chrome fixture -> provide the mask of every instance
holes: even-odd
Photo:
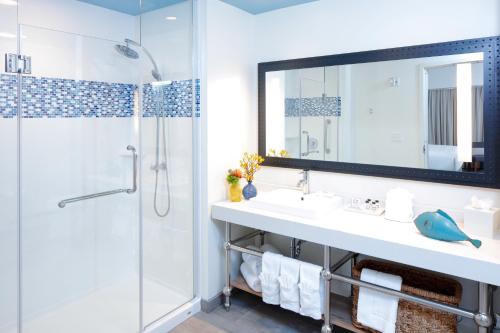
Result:
[[[324,134],[325,150],[325,154],[329,154],[331,153],[330,142],[329,134],[332,121],[331,119],[326,119],[324,122]]]
[[[318,139],[311,137],[308,131],[304,130],[303,129],[302,134],[306,135],[306,152],[302,153],[301,155],[305,157],[308,156],[313,153],[319,153],[318,147],[319,143],[318,144]]]
[[[132,59],[137,59],[139,58],[139,54],[134,50],[129,47],[127,42],[127,45],[118,45],[120,44],[115,45],[115,48],[117,52],[126,57]]]
[[[5,53],[5,73],[31,74],[31,56],[20,55],[9,53]]]
[[[160,116],[157,111],[156,118],[156,140],[155,163],[152,167],[155,173],[155,183],[154,198],[153,207],[155,212],[158,217],[166,217],[170,210],[171,205],[170,190],[170,185],[168,168],[167,149],[166,128],[165,117],[164,115]],[[161,212],[158,206],[158,191],[160,174],[160,170],[164,172],[167,192],[167,206],[164,212]],[[157,107],[158,111],[161,107],[161,96],[156,96]],[[164,162],[160,162],[160,155],[162,156]],[[163,149],[159,148],[163,145]],[[162,95],[160,94],[154,94],[156,95]],[[160,140],[160,135],[161,137],[161,143]]]
[[[119,189],[113,190],[87,195],[66,199],[59,202],[58,205],[60,208],[64,208],[67,204],[90,199],[122,193],[131,194],[137,192],[137,155],[135,147],[129,144],[126,149],[132,152],[133,162],[133,173],[132,188],[124,189]]]
[[[170,210],[171,203],[170,194],[170,187],[167,156],[167,146],[166,131],[165,116],[159,112],[164,107],[163,102],[163,90],[159,90],[155,92],[154,96],[156,107],[156,142],[155,163],[151,168],[155,173],[155,186],[153,207],[155,212],[158,217],[163,217],[167,216]],[[151,74],[156,81],[162,81],[162,77],[158,69],[156,62],[149,51],[142,45],[130,39],[124,39],[125,45],[115,45],[115,49],[122,55],[131,59],[139,59],[139,54],[129,46],[131,45],[141,48],[144,53],[149,59],[153,66]],[[164,171],[167,193],[167,207],[163,213],[158,207],[158,189],[159,185],[160,171]],[[160,152],[164,161],[160,162]],[[163,149],[159,148],[163,143]]]
[[[124,39],[125,45],[115,45],[115,50],[122,55],[128,58],[133,59],[139,59],[139,54],[135,50],[131,49],[129,45],[132,45],[141,48],[144,53],[148,57],[151,62],[153,66],[153,71],[152,69],[151,74],[155,80],[159,81],[163,80],[159,72],[158,67],[154,59],[147,49],[140,44],[130,39]]]
[[[303,194],[306,195],[310,193],[309,182],[309,170],[306,169],[300,172],[301,175],[302,173],[303,178],[297,183],[297,187],[301,187],[302,189]]]

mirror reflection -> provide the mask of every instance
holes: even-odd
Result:
[[[466,172],[482,172],[484,162],[483,87],[483,53],[471,53],[454,55],[367,63],[266,72],[266,152],[271,156],[417,168]]]

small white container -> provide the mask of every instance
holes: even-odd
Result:
[[[494,208],[488,208],[486,209],[474,208],[470,205],[465,207],[464,216],[464,229],[467,234],[471,237],[473,236],[482,237],[493,239],[500,239],[500,209]]]
[[[413,203],[413,196],[409,191],[400,188],[390,189],[386,195],[385,208],[385,219],[393,221],[401,222],[406,223],[412,223],[414,218]]]

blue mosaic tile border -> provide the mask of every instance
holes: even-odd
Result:
[[[341,97],[339,96],[337,97],[327,97],[297,98],[285,98],[285,117],[292,117],[307,116],[311,117],[318,116],[334,116],[338,117],[341,116]]]
[[[3,118],[13,118],[17,116],[17,77],[14,75],[0,74],[0,116]]]
[[[146,84],[143,87],[143,117],[165,116],[168,117],[192,117],[193,114],[193,91],[195,96],[195,116],[200,117],[200,82],[197,78],[195,81],[195,89],[193,90],[193,80],[172,81],[171,83],[162,85]]]
[[[23,76],[23,82],[21,90],[23,118],[64,118],[87,117],[131,117],[133,114],[135,85],[129,84],[99,82],[93,81],[81,81],[62,79],[44,78]]]
[[[95,117],[132,117],[134,109],[134,93],[137,87],[133,84],[111,83],[104,82],[24,76],[21,90],[23,118],[60,118]],[[174,81],[170,84],[154,91],[150,83],[143,86],[143,113],[144,117],[154,116],[156,110],[169,117],[192,117],[193,92],[191,79],[183,81]],[[17,75],[0,74],[0,118],[14,118],[17,114]],[[200,117],[200,81],[195,79],[195,116]],[[160,99],[160,108],[155,106],[156,97]]]

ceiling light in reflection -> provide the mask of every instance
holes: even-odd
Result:
[[[0,0],[0,5],[12,6],[16,6],[17,5],[17,1],[15,0]]]
[[[175,16],[168,16],[164,18],[169,21],[173,21],[177,20],[177,17]]]

